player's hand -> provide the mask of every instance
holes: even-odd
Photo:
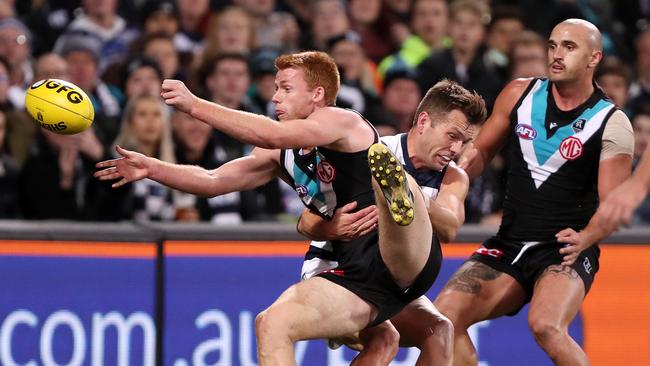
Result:
[[[608,226],[614,226],[614,230],[623,224],[628,226],[631,222],[633,214],[636,209],[646,197],[645,190],[642,183],[632,177],[617,187],[611,192],[607,196],[598,209],[597,213]]]
[[[112,185],[113,188],[117,188],[131,182],[146,178],[149,173],[147,165],[147,157],[142,154],[124,149],[118,146],[117,145],[116,150],[122,157],[115,159],[100,162],[96,164],[96,168],[105,168],[94,173],[95,177],[101,180],[108,180],[121,179]]]
[[[162,84],[162,88],[161,95],[164,101],[168,105],[172,106],[181,111],[190,114],[193,106],[198,99],[194,94],[192,94],[182,81],[170,79],[165,79]]]
[[[563,255],[563,260],[562,265],[570,266],[575,262],[579,254],[584,250],[588,248],[591,244],[587,239],[584,232],[577,232],[571,228],[567,228],[557,233],[556,236],[557,241],[561,243],[565,243],[566,245],[558,251]]]
[[[351,241],[369,233],[377,227],[378,220],[376,206],[372,205],[353,213],[351,211],[356,208],[358,202],[354,201],[337,209],[332,219],[329,223],[337,240],[346,241]]]

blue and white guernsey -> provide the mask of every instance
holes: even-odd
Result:
[[[386,136],[381,138],[381,142],[385,144],[395,155],[402,164],[407,172],[413,177],[420,186],[425,197],[432,199],[436,198],[444,175],[446,171],[446,166],[442,171],[424,170],[417,171],[408,157],[409,153],[407,147],[407,134],[399,134],[392,136]],[[312,241],[304,261],[301,273],[301,278],[304,279],[311,277],[323,271],[334,269],[339,265],[334,254],[334,246],[332,242],[326,241]]]
[[[512,129],[508,155],[509,171],[504,204],[504,217],[498,236],[511,240],[522,241],[538,241],[554,240],[555,233],[569,226],[577,230],[584,228],[598,206],[598,170],[604,128],[609,118],[617,109],[598,87],[587,101],[571,111],[561,111],[556,105],[551,92],[551,82],[545,79],[534,79],[513,109],[511,116]]]

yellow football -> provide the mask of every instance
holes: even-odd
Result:
[[[80,88],[72,83],[67,81],[55,79],[47,79],[36,82],[27,89],[25,99],[25,105],[28,112],[40,126],[55,133],[67,135],[75,134],[85,130],[92,124],[94,117],[94,109],[91,101],[87,94]]]

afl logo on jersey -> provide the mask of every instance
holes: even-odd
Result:
[[[326,161],[321,161],[317,166],[317,173],[319,180],[325,183],[330,183],[335,180],[336,175],[336,171],[334,167],[329,163]]]
[[[298,194],[301,198],[308,194],[308,190],[306,186],[302,185],[299,185],[295,187],[295,189]]]
[[[523,124],[517,124],[515,128],[515,132],[517,133],[520,138],[527,140],[532,140],[536,138],[537,134],[536,130],[529,125]]]
[[[582,155],[583,149],[583,144],[578,138],[574,137],[568,137],[561,142],[560,149],[560,153],[562,157],[568,160],[573,160],[577,158]]]

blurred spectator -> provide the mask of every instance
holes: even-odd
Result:
[[[223,54],[215,57],[204,66],[204,73],[205,87],[210,100],[226,107],[241,110],[257,113],[262,113],[254,107],[248,98],[246,93],[251,84],[248,60],[245,56],[238,54]]]
[[[63,57],[67,63],[70,76],[69,80],[84,90],[90,96],[95,112],[93,127],[104,147],[108,147],[115,138],[119,129],[119,120],[121,112],[121,103],[123,96],[120,90],[103,82],[98,75],[98,65],[102,45],[100,40],[91,34],[81,33],[65,33],[57,42],[55,51]]]
[[[69,136],[56,134],[43,129],[38,129],[34,146],[21,171],[20,190],[21,212],[26,219],[70,219],[79,220],[91,218],[85,212],[88,201],[85,194],[88,184],[92,184],[92,173],[94,169],[94,164],[103,157],[103,150],[92,129],[86,130],[78,134]]]
[[[178,0],[178,5],[180,25],[180,31],[178,37],[174,39],[174,45],[179,53],[185,53],[194,54],[200,50],[204,35],[204,27],[209,15],[209,0]]]
[[[197,68],[221,53],[236,53],[247,55],[255,48],[255,32],[251,15],[244,8],[237,6],[229,6],[217,13],[211,15],[208,24],[204,46],[200,53],[195,57],[194,63]]]
[[[7,112],[8,132],[7,149],[21,168],[30,152],[38,126],[32,122],[32,118],[22,111],[15,111],[13,112]],[[69,76],[67,64],[63,58],[56,54],[52,53],[46,53],[39,57],[35,62],[34,75],[34,80],[55,79],[70,80]],[[0,57],[0,63],[2,62]]]
[[[361,45],[368,58],[374,62],[380,62],[382,59],[396,50],[398,44],[394,44],[391,36],[389,22],[388,18],[382,13],[382,0],[350,0],[348,3],[349,13],[351,24],[351,29],[360,35],[361,39]]]
[[[362,114],[364,114],[371,99],[376,97],[378,93],[380,81],[374,63],[366,58],[365,52],[361,45],[361,40],[359,36],[356,32],[350,31],[342,35],[335,37],[327,42],[328,52],[334,59],[340,71],[341,82],[341,86],[338,97],[338,102],[343,102]]]
[[[141,11],[143,29],[145,35],[152,34],[164,34],[170,37],[176,36],[180,26],[179,23],[179,19],[178,8],[176,2],[172,0],[147,0],[144,4]]]
[[[650,104],[650,28],[649,28],[639,33],[635,43],[636,49],[636,61],[635,66],[636,70],[636,78],[633,83],[630,90],[631,94],[630,108],[634,109],[643,104]]]
[[[162,71],[155,60],[145,57],[137,57],[130,60],[125,64],[123,72],[123,79],[121,85],[127,99],[143,95],[160,96],[163,77]]]
[[[101,72],[108,66],[114,63],[122,61],[128,53],[130,44],[138,35],[137,30],[128,28],[125,20],[117,14],[117,10],[118,0],[82,0],[82,5],[83,11],[77,14],[61,37],[64,37],[67,32],[78,33],[84,33],[93,35],[101,41],[98,62],[98,68]],[[59,47],[60,40],[56,41],[55,48]]]
[[[382,100],[385,110],[392,116],[392,120],[395,126],[397,126],[398,132],[407,132],[412,126],[415,112],[422,96],[418,83],[417,73],[413,70],[406,69],[404,70],[394,70],[389,72],[386,76],[384,83],[384,89],[382,95]]]
[[[500,73],[502,79],[508,79],[508,75],[509,57],[514,40],[524,30],[523,15],[519,8],[512,6],[501,6],[494,9],[488,29],[487,36],[487,43],[488,49],[486,57],[496,68]]]
[[[176,211],[174,206],[172,189],[151,180],[144,179],[113,190],[108,182],[99,182],[95,201],[97,205],[94,209],[99,220],[107,220],[111,221],[122,220],[151,221],[173,221],[176,216]],[[174,149],[172,140],[170,120],[167,109],[158,96],[142,95],[133,98],[128,101],[122,120],[119,134],[113,143],[113,147],[118,146],[169,162],[175,162]]]
[[[384,75],[391,69],[415,68],[434,51],[439,50],[447,46],[450,42],[447,36],[448,23],[449,17],[447,1],[443,0],[413,0],[410,22],[412,34],[408,28],[402,28],[397,24],[393,26],[393,31],[394,37],[400,45],[400,50],[396,53],[385,58],[379,65],[380,74]]]
[[[186,73],[181,65],[180,56],[174,46],[172,38],[164,34],[157,33],[146,36],[142,44],[142,56],[150,58],[157,62],[163,74],[163,79],[174,79],[185,80],[186,76]]]
[[[492,65],[486,62],[485,55],[486,49],[483,43],[485,35],[485,26],[489,18],[489,7],[483,2],[468,0],[456,0],[450,7],[451,20],[450,27],[450,34],[453,41],[452,48],[439,51],[435,53],[420,64],[418,68],[420,75],[420,88],[423,93],[441,79],[446,78],[456,81],[469,90],[475,90],[484,98],[490,110],[498,93],[501,89],[503,82]]]
[[[270,48],[261,48],[254,53],[251,57],[250,64],[252,78],[253,82],[250,90],[251,99],[252,103],[268,117],[275,119],[276,115],[275,110],[275,105],[272,101],[272,98],[275,93],[275,72],[276,74],[275,59],[280,55],[277,50]]]
[[[594,75],[594,79],[598,85],[602,88],[610,99],[614,102],[617,107],[626,111],[629,116],[628,104],[630,95],[629,93],[631,82],[631,70],[617,58],[613,56],[607,56],[601,60]]]
[[[11,66],[7,60],[7,59],[0,55],[0,110],[5,111],[10,111],[16,109],[9,97],[9,92],[11,84]]]
[[[650,144],[650,104],[642,104],[637,107],[631,120],[635,139],[635,144],[633,162],[633,166],[636,168],[641,157]],[[634,224],[650,224],[650,196],[648,196],[635,212],[632,222]]]
[[[0,218],[4,219],[9,218],[16,218],[18,215],[18,192],[19,174],[17,165],[11,156],[7,154],[4,148],[6,139],[7,125],[6,117],[4,112],[0,111]]]
[[[175,155],[178,163],[185,164],[197,165],[207,169],[214,169],[226,163],[229,159],[228,153],[217,142],[213,135],[212,127],[180,111],[174,111],[172,115],[172,123],[175,140]],[[223,195],[209,198],[190,196],[185,198],[185,203],[182,208],[182,218],[186,221],[193,219],[221,224],[236,224],[242,222],[241,201],[241,192],[233,192]]]
[[[294,52],[298,50],[299,38],[300,34],[296,18],[291,13],[280,11],[275,11],[276,4],[276,0],[234,0],[234,3],[246,9],[252,17],[255,35],[255,43],[257,47],[271,47],[280,49],[284,53]]]
[[[30,30],[20,21],[14,18],[7,18],[5,19],[0,19],[0,55],[6,58],[9,64],[10,78],[10,87],[8,97],[15,108],[20,109],[24,108],[25,89],[30,85],[33,78],[31,50],[32,35]]]
[[[311,32],[304,35],[309,37],[302,41],[302,49],[308,49],[325,50],[327,46],[327,41],[350,30],[350,24],[345,3],[341,0],[315,0],[310,3],[310,13],[312,14],[311,23]]]
[[[547,75],[547,53],[546,40],[538,34],[532,31],[523,31],[514,39],[510,53],[510,81],[517,78],[544,77]]]

